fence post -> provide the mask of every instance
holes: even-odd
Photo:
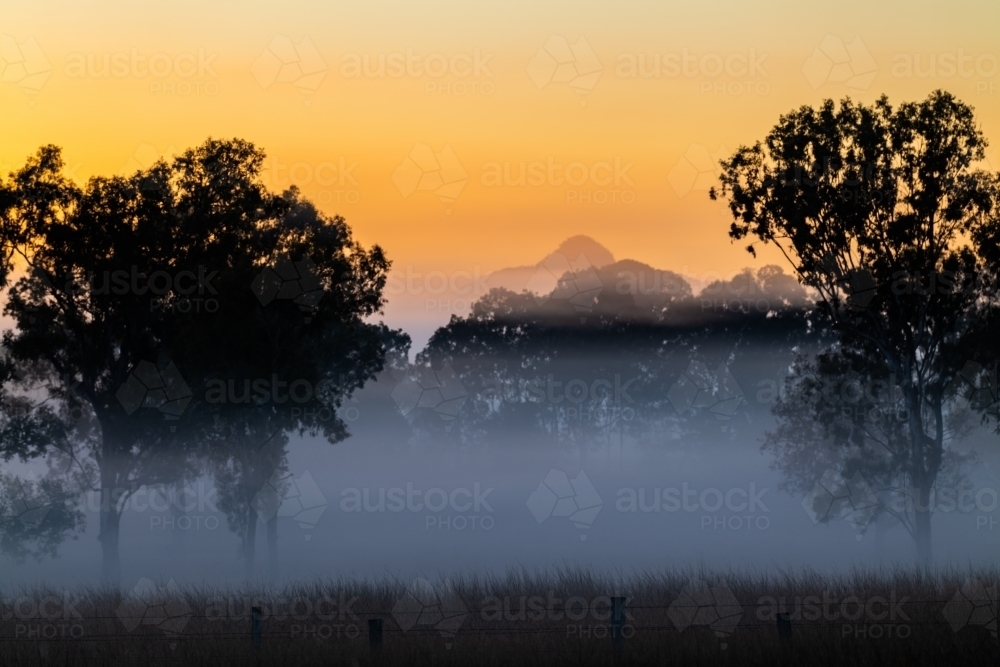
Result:
[[[792,636],[790,614],[787,612],[779,612],[777,615],[777,629],[780,642],[785,643],[790,642]]]
[[[626,622],[626,597],[611,597],[611,635],[613,652],[616,659],[621,658],[624,652],[625,638],[624,634]]]
[[[262,641],[262,607],[252,607],[251,624],[252,644],[254,649],[260,649]]]
[[[375,653],[379,652],[382,648],[383,644],[383,619],[368,619],[369,645],[372,652]]]

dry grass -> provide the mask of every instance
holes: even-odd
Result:
[[[997,568],[973,570],[857,570],[844,574],[671,571],[622,577],[572,570],[535,573],[512,571],[500,576],[470,576],[434,584],[433,592],[404,581],[317,580],[276,590],[259,587],[227,588],[172,588],[159,581],[159,592],[141,596],[113,589],[85,588],[67,591],[40,588],[5,591],[0,606],[0,665],[160,665],[267,666],[405,664],[420,665],[458,665],[613,664],[609,597],[628,596],[625,650],[617,664],[846,665],[996,665],[1000,652],[995,634]],[[954,630],[945,606],[972,579],[992,588],[992,601],[959,630]],[[791,614],[792,638],[780,642],[769,597]],[[374,654],[369,647],[367,620],[383,618],[384,646]],[[260,605],[263,613],[262,647],[252,647],[250,609]],[[444,619],[431,608],[418,608],[417,597],[443,608]],[[700,594],[694,580],[704,581],[710,589]],[[689,604],[704,602],[706,594],[714,602],[698,609]]]

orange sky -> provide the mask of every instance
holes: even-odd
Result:
[[[1000,145],[1000,2],[735,2],[731,0],[616,2],[392,2],[186,0],[165,2],[6,0],[0,10],[2,81],[0,85],[0,165],[6,173],[44,142],[62,146],[73,174],[80,179],[142,166],[158,154],[194,145],[208,136],[238,136],[254,141],[269,153],[268,178],[276,188],[296,182],[327,211],[344,214],[364,243],[381,243],[399,269],[481,272],[535,262],[571,234],[591,234],[615,254],[694,274],[733,271],[754,261],[727,240],[724,211],[706,198],[715,157],[763,136],[781,112],[847,94],[869,101],[884,92],[897,101],[921,98],[934,88],[946,88],[975,106],[984,131]],[[524,185],[502,183],[505,162],[512,177],[528,168]],[[646,76],[628,67],[642,56]]]

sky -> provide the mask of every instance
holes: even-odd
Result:
[[[295,0],[126,2],[108,1],[1,0],[2,72],[0,87],[0,170],[7,173],[45,143],[60,145],[74,179],[128,172],[213,137],[242,137],[267,151],[264,179],[277,190],[296,184],[326,212],[344,215],[363,244],[381,244],[399,271],[473,274],[537,262],[570,235],[588,234],[616,254],[695,276],[781,260],[767,251],[756,261],[728,240],[726,209],[706,196],[722,156],[764,137],[782,113],[829,98],[916,100],[941,87],[973,105],[985,134],[1000,144],[1000,49],[996,35],[1000,6],[996,2],[732,2],[500,2],[340,2]]]

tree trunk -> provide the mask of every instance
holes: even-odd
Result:
[[[936,453],[928,450],[928,439],[925,433],[923,417],[923,405],[918,391],[913,387],[908,387],[903,390],[907,402],[910,445],[910,477],[914,498],[914,535],[919,563],[929,565],[932,559],[931,528],[931,492],[937,472],[936,468],[928,469],[926,462]]]
[[[915,539],[919,561],[924,565],[930,565],[932,560],[931,521],[931,505],[930,501],[931,491],[929,484],[923,483],[916,490],[917,500],[914,513]]]
[[[268,571],[269,581],[273,584],[277,584],[279,576],[278,555],[278,517],[276,512],[267,522],[268,563]]]
[[[113,488],[107,488],[102,484],[102,501],[100,511],[100,529],[98,538],[101,544],[102,552],[102,582],[107,585],[119,586],[121,578],[121,569],[119,548],[120,520],[121,515],[118,510]]]
[[[251,501],[248,507],[248,516],[244,548],[244,555],[246,579],[250,580],[254,578],[256,546],[256,535],[258,519],[258,514]]]

